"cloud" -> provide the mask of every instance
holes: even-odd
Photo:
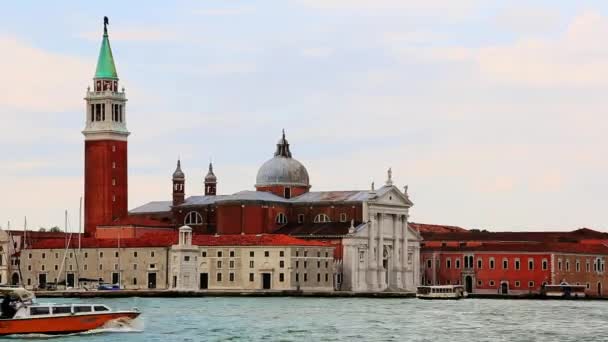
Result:
[[[83,106],[81,98],[75,95],[80,94],[84,97],[88,79],[86,75],[92,75],[94,71],[91,66],[91,62],[78,57],[51,52],[31,46],[13,37],[0,35],[0,65],[3,65],[3,84],[5,85],[0,93],[0,110],[0,116],[9,116],[8,112],[3,112],[8,108],[20,110],[34,110],[48,112],[80,108]]]

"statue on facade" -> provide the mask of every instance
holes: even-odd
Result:
[[[388,176],[386,183],[387,186],[391,186],[393,185],[392,174],[392,168],[389,168],[387,172]]]
[[[107,16],[104,16],[104,34],[107,34],[107,25],[109,25],[109,20]]]

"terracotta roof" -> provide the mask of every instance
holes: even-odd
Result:
[[[143,216],[134,215],[130,215],[123,218],[116,220],[110,224],[106,225],[102,225],[99,227],[108,227],[123,226],[127,225],[131,226],[150,227],[167,228],[171,228],[174,226],[169,222],[164,222],[159,220],[153,219]]]
[[[304,240],[280,234],[265,234],[255,235],[251,234],[243,235],[213,235],[195,234],[193,237],[193,244],[199,246],[313,246],[328,247],[332,245],[324,242],[311,240]],[[138,238],[128,239],[107,239],[85,238],[81,239],[81,248],[117,248],[120,243],[120,248],[167,247],[178,243],[178,234],[175,230],[171,232],[157,232],[145,234]],[[65,239],[56,239],[42,240],[37,242],[32,245],[31,249],[59,249],[66,248]],[[78,238],[72,237],[69,248],[78,248]]]
[[[427,233],[440,233],[461,232],[468,232],[467,229],[456,226],[430,224],[428,224],[409,222],[409,226],[413,229],[418,231],[422,234]]]
[[[425,251],[466,252],[534,252],[536,253],[543,252],[583,254],[599,254],[608,255],[608,246],[604,244],[591,244],[571,243],[549,242],[536,242],[522,243],[518,242],[512,243],[497,243],[488,242],[477,245],[463,246],[444,246],[430,247],[426,246],[421,249]]]
[[[438,232],[428,232],[422,233],[424,240],[429,241],[494,241],[498,242],[502,241],[521,242],[531,241],[540,242],[578,242],[584,239],[593,239],[608,240],[608,234],[590,229],[579,229],[568,232],[554,232],[549,231],[525,232],[499,232],[477,231],[453,232],[444,233]]]
[[[193,244],[200,246],[308,246],[331,247],[330,243],[312,240],[305,240],[296,238],[282,234],[260,234],[256,235],[252,234],[236,235],[193,235]]]

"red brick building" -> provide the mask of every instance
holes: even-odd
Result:
[[[587,295],[594,296],[606,295],[603,288],[608,281],[608,276],[604,271],[604,264],[608,254],[608,234],[586,229],[581,229],[570,232],[509,232],[447,231],[440,232],[425,225],[418,225],[424,238],[421,254],[422,282],[429,285],[463,284],[469,293],[506,294],[540,293],[543,285],[566,283],[587,286]]]

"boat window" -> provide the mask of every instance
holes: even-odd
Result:
[[[107,307],[99,305],[95,305],[97,306],[94,306],[94,311],[109,311],[109,309]]]
[[[75,313],[86,312],[91,312],[91,306],[74,306],[74,311]]]
[[[31,307],[30,310],[30,315],[46,315],[50,314],[50,310],[49,307]]]
[[[59,306],[57,307],[53,307],[52,310],[53,314],[62,314],[71,313],[71,307],[67,306]]]

